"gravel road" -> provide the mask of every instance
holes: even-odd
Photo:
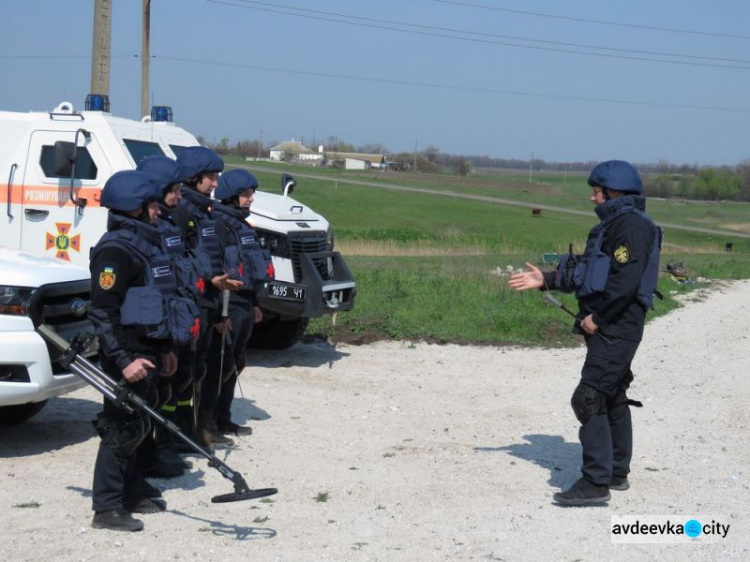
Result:
[[[0,429],[0,550],[5,561],[170,560],[507,560],[599,561],[604,560],[750,560],[750,391],[750,281],[716,284],[710,292],[692,296],[684,307],[650,323],[633,369],[637,376],[630,395],[645,405],[634,412],[635,452],[629,492],[615,492],[608,508],[560,508],[551,503],[552,493],[578,479],[580,456],[576,420],[568,406],[585,350],[443,346],[403,342],[384,342],[363,346],[299,343],[286,352],[251,353],[250,366],[241,377],[244,396],[235,401],[236,421],[252,423],[255,433],[219,456],[256,487],[279,487],[279,494],[268,500],[213,505],[211,496],[232,491],[231,484],[201,458],[193,458],[194,469],[178,479],[155,480],[169,504],[167,513],[142,516],[147,529],[133,534],[91,530],[90,492],[93,463],[98,442],[90,422],[100,407],[97,393],[90,387],[51,402],[44,411],[26,425]],[[612,544],[610,532],[612,515],[658,515],[711,519],[731,525],[727,538],[683,544]]]

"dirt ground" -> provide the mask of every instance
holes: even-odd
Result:
[[[218,455],[256,487],[278,487],[279,493],[268,500],[213,505],[210,497],[232,491],[231,483],[196,456],[193,470],[178,479],[154,480],[168,502],[167,513],[141,516],[147,526],[141,533],[120,533],[90,529],[91,474],[98,441],[89,422],[99,409],[98,395],[90,387],[54,401],[32,421],[0,433],[0,550],[7,561],[168,560],[212,561],[227,560],[560,560],[564,561],[639,560],[750,560],[750,391],[750,281],[719,285],[712,292],[649,324],[633,369],[637,376],[630,395],[645,405],[634,410],[635,448],[629,492],[614,492],[608,508],[562,508],[552,504],[552,493],[578,479],[581,450],[577,440],[578,424],[568,405],[584,354],[584,349],[527,349],[381,342],[362,346],[317,342],[298,344],[286,352],[255,352],[241,378],[243,394],[235,402],[236,421],[252,423],[254,435],[238,440],[238,448]],[[712,543],[701,540],[680,544],[612,544],[610,532],[612,515],[666,515],[712,519],[732,525],[727,537]]]

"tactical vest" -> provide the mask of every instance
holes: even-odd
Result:
[[[178,345],[184,345],[197,338],[200,328],[199,322],[200,312],[195,302],[190,298],[179,296],[171,258],[158,247],[147,242],[131,231],[119,229],[105,233],[95,248],[96,253],[104,247],[118,247],[141,259],[145,265],[146,281],[144,286],[129,287],[120,310],[122,325],[136,328],[140,335],[154,339],[170,339]]]
[[[222,248],[216,232],[216,222],[208,210],[197,205],[188,198],[197,196],[209,200],[204,196],[188,189],[184,191],[187,196],[180,199],[180,205],[185,207],[192,216],[195,222],[196,236],[196,247],[192,250],[201,267],[201,274],[209,281],[215,276],[222,274]]]
[[[241,216],[241,212],[231,207],[219,203],[215,206],[214,211],[232,240],[226,244],[224,255],[224,271],[237,273],[234,278],[244,281],[243,290],[253,290],[256,284],[267,282],[274,279],[274,270],[270,252],[261,248],[256,239],[254,229]]]
[[[654,226],[654,238],[646,267],[640,281],[637,296],[638,301],[646,310],[653,309],[653,297],[658,284],[660,254],[663,234],[661,229],[655,225],[649,215],[632,205],[624,205],[605,218],[590,231],[585,250],[582,255],[564,254],[560,261],[555,282],[555,288],[565,292],[575,292],[576,298],[581,298],[604,291],[608,280],[612,258],[602,250],[603,240],[608,228],[615,219],[627,213],[635,213]]]
[[[206,294],[206,282],[201,273],[202,269],[199,261],[186,247],[180,228],[166,219],[158,219],[155,225],[161,234],[162,250],[170,256],[176,280],[177,293],[183,296],[188,296],[196,300]]]

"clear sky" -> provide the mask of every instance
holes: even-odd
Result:
[[[394,153],[435,146],[443,152],[526,159],[532,156],[549,161],[584,161],[616,158],[634,161],[733,165],[750,157],[750,1],[632,0],[623,3],[592,0],[284,0],[151,0],[151,94],[155,104],[172,105],[176,123],[212,141],[262,138],[264,143],[303,138],[306,145],[333,136],[353,144],[381,143]],[[93,0],[0,0],[3,11],[1,110],[49,110],[64,99],[81,108],[90,85]],[[137,119],[140,111],[141,0],[113,0],[111,100],[113,113]]]

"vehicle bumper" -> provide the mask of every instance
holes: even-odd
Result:
[[[32,322],[27,318],[14,319],[14,324],[25,325],[25,329],[0,331],[0,407],[40,402],[56,396],[71,392],[85,385],[85,382],[74,374],[66,370],[55,373],[50,358],[50,352],[42,337],[34,330]],[[14,372],[17,376],[9,377],[9,364],[18,367]]]
[[[305,287],[305,301],[299,301],[280,299],[270,296],[265,286],[257,292],[259,304],[262,308],[275,312],[281,316],[313,318],[340,311],[347,311],[353,309],[356,292],[356,287],[354,279],[343,258],[339,252],[320,252],[303,254],[300,260],[302,275],[302,282],[298,284],[288,284]],[[329,259],[331,275],[325,280],[314,264],[313,260]],[[276,284],[285,284],[277,280]]]

